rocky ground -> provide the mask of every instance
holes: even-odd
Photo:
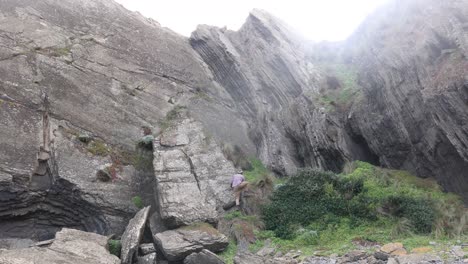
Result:
[[[409,252],[405,249],[403,244],[399,243],[391,243],[380,246],[365,247],[361,250],[352,251],[342,256],[316,257],[318,256],[305,256],[299,251],[291,251],[284,254],[277,251],[274,247],[268,246],[261,249],[255,254],[242,254],[235,257],[235,263],[266,263],[315,264],[335,264],[348,263],[363,264],[367,263],[372,264],[405,264],[418,263],[422,264],[431,263],[468,263],[465,253],[462,248],[468,245],[453,246],[448,252],[432,252],[432,249],[427,247],[416,248]]]
[[[145,264],[170,263],[199,264],[221,264],[226,263],[215,254],[225,250],[229,242],[227,237],[208,224],[198,224],[153,234],[153,243],[142,244],[145,227],[149,225],[148,220],[149,207],[140,210],[130,222],[122,236],[120,259],[109,253],[109,238],[96,234],[65,228],[58,232],[54,239],[38,243],[27,248],[10,250],[0,249],[0,264],[15,264],[32,263],[36,264],[49,263],[85,263],[94,264],[113,263],[132,264],[130,263]],[[448,252],[432,252],[431,248],[426,247],[416,248],[409,253],[401,243],[392,243],[380,246],[376,245],[365,247],[361,250],[352,251],[342,256],[319,257],[315,256],[306,256],[299,251],[290,251],[283,254],[268,243],[268,244],[255,253],[239,250],[233,260],[235,264],[332,264],[356,263],[385,264],[467,263],[466,253],[467,243],[452,247]]]

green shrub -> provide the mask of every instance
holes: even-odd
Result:
[[[304,229],[300,229],[300,231],[295,235],[297,236],[296,241],[301,244],[304,245],[315,245],[319,244],[320,239],[319,234],[318,232],[314,230]]]
[[[332,63],[318,63],[319,68],[327,75],[327,83],[328,89],[322,92],[320,97],[316,98],[317,102],[329,111],[340,109],[344,110],[350,108],[354,101],[358,101],[362,90],[358,82],[358,71],[353,65],[341,62],[336,62]]]
[[[321,220],[325,225],[329,224],[328,219],[338,218],[341,216],[349,217],[357,221],[361,219],[372,219],[376,216],[367,205],[370,198],[366,196],[362,179],[343,178],[330,172],[323,172],[315,170],[303,170],[293,177],[285,184],[274,192],[270,203],[263,209],[263,217],[267,229],[273,230],[277,236],[284,238],[293,238],[295,235],[295,230],[300,226],[309,226],[312,222]]]
[[[140,209],[144,207],[144,205],[141,197],[140,196],[136,196],[132,198],[132,201],[134,205],[138,208],[140,208]]]
[[[224,217],[226,220],[231,220],[242,217],[242,213],[239,211],[235,211],[227,213]]]
[[[113,255],[120,257],[121,251],[121,240],[114,240],[112,239],[108,241],[109,252]]]
[[[430,233],[435,219],[435,211],[432,205],[430,200],[421,198],[417,198],[406,196],[389,196],[385,202],[385,206],[390,209],[390,213],[398,217],[408,219],[411,224],[417,232],[422,233]]]

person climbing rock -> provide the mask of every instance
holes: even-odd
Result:
[[[241,169],[238,173],[232,176],[231,184],[231,188],[233,189],[235,195],[236,201],[236,206],[239,206],[240,204],[240,199],[242,191],[246,189],[248,185],[248,182],[246,181],[242,171]]]

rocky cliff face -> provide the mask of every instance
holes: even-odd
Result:
[[[208,82],[207,75],[187,39],[159,26],[156,22],[130,12],[112,1],[1,1],[0,6],[0,74],[1,78],[0,91],[0,143],[1,207],[2,235],[45,239],[52,236],[62,225],[105,234],[122,233],[126,224],[137,208],[131,202],[132,197],[139,195],[149,198],[144,203],[153,203],[152,184],[155,180],[151,164],[148,172],[144,154],[131,151],[142,135],[141,126],[151,128],[155,134],[159,131],[159,123],[175,103],[181,103],[192,95],[191,90]],[[97,179],[96,172],[107,164],[114,179],[105,183]]]
[[[59,1],[5,0],[0,2],[0,179],[0,233],[6,237],[45,239],[64,226],[107,234],[122,233],[127,220],[138,210],[131,201],[133,196],[142,195],[145,204],[152,205],[152,222],[174,227],[200,220],[214,222],[222,203],[228,201],[229,176],[234,170],[233,165],[221,156],[219,144],[236,145],[248,155],[256,155],[276,173],[281,175],[292,174],[297,168],[309,166],[340,172],[347,161],[359,159],[383,166],[410,170],[423,177],[436,177],[447,190],[466,195],[468,160],[468,62],[468,6],[460,0],[443,1],[427,0],[395,1],[369,18],[347,42],[332,44],[314,44],[303,39],[284,23],[261,10],[254,10],[240,30],[236,32],[202,25],[187,39],[138,14],[130,12],[110,0],[65,0]],[[143,135],[142,127],[157,135],[153,151],[134,150],[134,146]],[[95,173],[106,167],[112,179],[104,182]],[[179,119],[177,110],[186,107],[190,114]]]
[[[215,79],[236,103],[232,106],[243,120],[249,120],[249,134],[261,159],[279,174],[292,173],[297,167],[308,166],[340,171],[346,161],[359,159],[383,166],[408,170],[422,177],[434,177],[449,191],[466,194],[468,190],[466,171],[468,164],[467,135],[467,77],[468,69],[466,55],[468,29],[467,18],[468,9],[464,1],[392,1],[372,15],[348,41],[335,44],[312,44],[302,40],[281,22],[261,11],[254,10],[238,33],[201,25],[191,36],[191,44],[209,66]]]
[[[468,191],[467,177],[468,161],[468,21],[468,6],[462,1],[396,1],[371,17],[349,41],[347,46],[360,73],[360,83],[363,90],[363,99],[349,115],[348,122],[354,135],[361,135],[384,166],[409,170],[422,177],[435,177],[447,190],[467,195]]]

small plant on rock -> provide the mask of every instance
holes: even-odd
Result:
[[[132,201],[134,205],[138,208],[140,208],[140,209],[144,207],[144,205],[141,197],[140,196],[136,196],[132,198]]]
[[[109,148],[103,141],[99,140],[94,140],[90,142],[86,148],[88,151],[94,155],[99,156],[105,156],[109,154],[110,153],[110,149]]]
[[[121,246],[122,248],[121,241],[122,240],[116,240],[112,239],[108,241],[109,252],[113,255],[120,257],[121,251]]]
[[[146,135],[140,139],[137,144],[139,148],[140,147],[148,150],[152,150],[153,148],[153,146],[154,136],[150,135]]]

